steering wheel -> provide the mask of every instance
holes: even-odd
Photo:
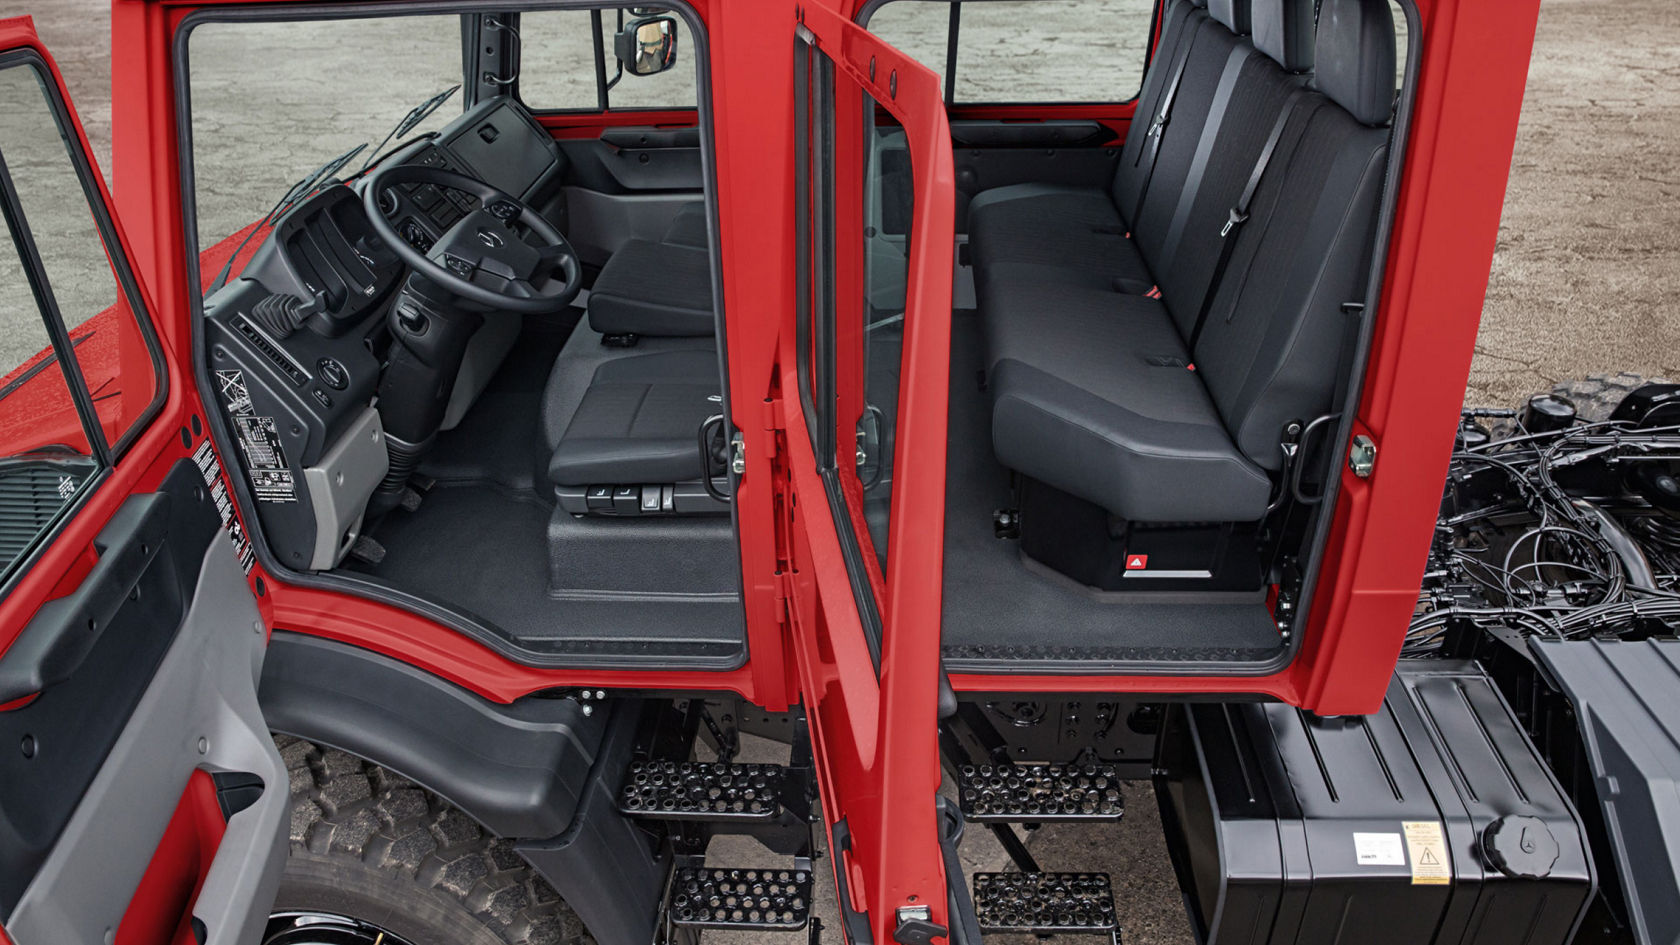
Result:
[[[569,305],[581,288],[582,266],[574,249],[560,232],[530,206],[486,183],[456,172],[422,165],[400,164],[379,168],[369,179],[361,198],[374,231],[405,264],[454,296],[497,309],[535,315],[556,313]],[[391,188],[413,189],[402,185],[458,190],[478,198],[479,206],[450,227],[427,252],[420,251],[400,236],[379,206],[379,196]],[[542,245],[529,243],[520,228],[535,235]]]

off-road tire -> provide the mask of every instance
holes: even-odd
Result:
[[[507,842],[490,834],[465,813],[406,778],[346,753],[287,736],[275,737],[290,772],[290,847],[275,912],[308,911],[344,916],[368,922],[418,945],[593,945],[581,922],[547,881],[537,874]]]
[[[1588,422],[1604,421],[1627,395],[1646,383],[1666,383],[1660,378],[1646,378],[1630,371],[1616,374],[1594,374],[1582,379],[1555,385],[1553,393],[1567,398],[1575,404],[1579,418]]]

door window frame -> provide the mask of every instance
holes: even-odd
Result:
[[[37,81],[98,236],[118,295],[113,306],[126,304],[147,351],[153,378],[153,397],[113,444],[108,440],[34,236],[0,142],[0,210],[54,353],[31,370],[31,378],[56,361],[67,387],[96,467],[77,488],[77,493],[57,512],[0,580],[0,600],[4,600],[109,477],[112,470],[157,417],[170,394],[167,366],[146,303],[87,155],[86,146],[54,70],[34,47],[22,47],[0,52],[0,69],[29,68]]]

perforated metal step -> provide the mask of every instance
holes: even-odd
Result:
[[[1040,822],[1078,820],[1119,820],[1125,810],[1117,770],[1113,764],[1096,763],[1081,765],[963,765],[958,769],[960,806],[965,819],[972,822]]]
[[[813,879],[811,870],[799,868],[773,868],[769,869],[690,867],[677,869],[673,879],[667,913],[674,925],[688,928],[749,929],[769,931],[792,931],[804,928],[809,920]]]
[[[714,820],[767,820],[775,817],[782,808],[786,769],[778,765],[647,761],[631,763],[619,796],[619,810],[627,815],[663,819]]]
[[[1106,873],[1003,872],[974,874],[972,890],[977,919],[982,932],[1071,933],[1114,934],[1118,928],[1110,878]]]

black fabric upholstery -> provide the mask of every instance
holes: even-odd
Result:
[[[590,325],[600,333],[682,337],[702,337],[714,334],[710,254],[703,244],[697,247],[670,242],[633,239],[626,242],[606,263],[592,287],[588,304]]]
[[[711,350],[682,350],[620,357],[601,363],[555,449],[547,471],[554,484],[570,486],[679,483],[699,480],[703,474],[698,441],[701,423],[721,410],[718,356]]]
[[[1194,353],[1201,373],[1238,446],[1259,465],[1273,470],[1281,464],[1279,433],[1290,420],[1304,422],[1329,411],[1339,351],[1349,322],[1341,306],[1364,298],[1368,248],[1374,235],[1386,155],[1387,130],[1364,127],[1332,104],[1309,111],[1289,154],[1287,172],[1263,181],[1252,211],[1263,220],[1263,230],[1244,230]]]
[[[977,272],[987,272],[1004,265],[1037,265],[1076,270],[1082,278],[1104,289],[1116,280],[1126,280],[1138,285],[1137,293],[1147,292],[1152,283],[1147,267],[1133,242],[1128,237],[1127,227],[1106,193],[1099,190],[1030,183],[987,190],[970,202],[970,250]]]
[[[667,243],[704,249],[710,245],[704,202],[694,202],[683,205],[671,222],[663,239]]]
[[[1386,0],[1325,0],[1320,13],[1315,51],[1317,88],[1359,122],[1373,126],[1387,124],[1391,114],[1395,95],[1396,41],[1391,13]]]
[[[1251,15],[1253,46],[1290,72],[1301,73],[1313,70],[1315,42],[1314,33],[1315,0],[1252,0]]]
[[[1251,30],[1251,19],[1250,0],[1208,0],[1207,9],[1212,17],[1231,31],[1239,35],[1247,35]]]
[[[1106,203],[1094,193],[1023,184],[976,196],[970,236],[992,411],[993,449],[1001,464],[1137,522],[1255,521],[1265,515],[1282,463],[1282,430],[1329,412],[1349,322],[1343,305],[1362,300],[1387,153],[1386,121],[1394,64],[1392,30],[1362,22],[1383,0],[1329,0],[1328,6],[1358,6],[1358,24],[1344,10],[1341,31],[1357,38],[1313,42],[1312,0],[1256,0],[1254,41],[1243,39],[1249,0],[1211,1],[1206,15],[1184,1],[1168,7],[1161,46],[1142,88],[1137,115]],[[1387,70],[1381,116],[1306,87],[1315,47],[1322,71],[1326,46],[1357,47],[1339,74],[1370,77]],[[1241,223],[1230,225],[1251,179],[1256,183]],[[1178,74],[1169,122],[1159,119]]]
[[[1132,520],[1230,521],[1259,519],[1269,499],[1270,482],[1233,445],[1167,313],[1156,300],[1092,290],[1042,287],[1018,287],[1046,316],[1035,319],[988,319],[983,326],[990,362],[994,450],[1003,465],[1086,498]]]

